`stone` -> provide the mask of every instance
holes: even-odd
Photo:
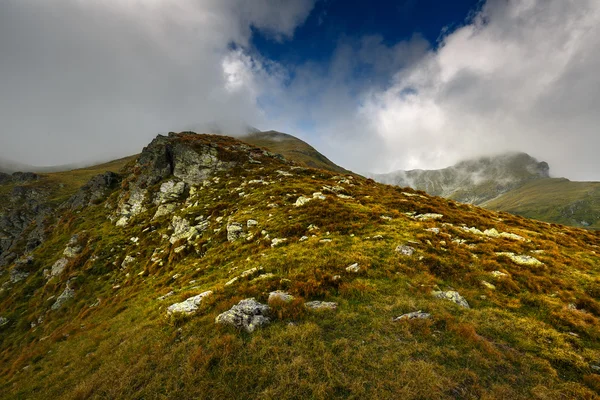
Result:
[[[174,295],[174,291],[171,291],[166,294],[158,297],[157,300],[161,301],[166,299],[166,298],[170,297]]]
[[[254,332],[256,328],[262,327],[268,325],[270,321],[268,314],[270,310],[269,306],[258,302],[253,298],[249,298],[240,301],[237,305],[235,305],[229,310],[217,316],[215,320],[215,324],[229,325],[241,330],[242,329],[249,333]]]
[[[29,273],[18,268],[18,266],[15,266],[10,272],[10,278],[9,278],[11,283],[16,283],[25,279],[29,276]]]
[[[168,203],[166,204],[162,204],[158,207],[156,212],[153,217],[153,219],[155,219],[165,215],[168,215],[174,212],[177,208],[177,204],[172,203]]]
[[[63,306],[69,299],[73,298],[75,293],[74,290],[70,288],[68,284],[67,285],[65,289],[59,296],[51,307],[52,310],[57,310]]]
[[[505,256],[515,263],[522,266],[540,266],[544,264],[537,259],[531,256],[527,255],[517,255],[513,253],[509,252],[497,252],[496,254],[500,256]]]
[[[0,317],[0,327],[2,327],[6,325],[10,322],[7,318],[3,317]]]
[[[258,221],[252,219],[248,219],[250,220],[247,220],[247,227],[250,228],[258,225]]]
[[[162,184],[158,193],[156,201],[157,204],[163,204],[177,201],[182,198],[185,193],[186,183],[181,181],[177,182],[170,180]]]
[[[326,196],[321,193],[323,192],[317,192],[313,193],[313,199],[324,200],[326,199]]]
[[[494,277],[499,278],[504,277],[509,275],[500,271],[492,271],[490,274]]]
[[[306,204],[312,200],[311,198],[300,196],[293,205],[297,207],[302,206]]]
[[[338,304],[334,302],[315,301],[311,301],[304,304],[306,308],[319,311],[322,310],[336,310],[338,305]]]
[[[121,264],[122,269],[123,268],[126,268],[131,265],[131,264],[135,262],[136,259],[134,257],[127,255]]]
[[[243,226],[239,223],[235,222],[233,222],[227,225],[227,239],[229,242],[233,242],[240,238],[244,236],[243,230]]]
[[[270,304],[273,302],[278,302],[289,303],[294,300],[294,297],[286,292],[278,290],[273,292],[272,291],[269,295],[268,302]]]
[[[407,313],[393,319],[394,322],[403,320],[420,319],[429,319],[431,318],[431,314],[423,312],[419,309],[418,311]]]
[[[285,238],[273,238],[271,242],[271,247],[275,247],[287,241],[287,239]]]
[[[443,299],[451,301],[457,304],[462,307],[469,308],[471,307],[469,305],[465,298],[461,296],[458,292],[454,291],[435,291],[431,293],[435,297],[439,299]]]
[[[71,238],[63,252],[63,256],[64,255],[69,258],[73,258],[80,254],[83,249],[81,245],[78,244],[79,235],[75,234]]]
[[[440,229],[436,227],[431,228],[425,229],[426,231],[431,232],[435,234],[439,234],[440,233]]]
[[[63,257],[58,260],[52,265],[51,269],[47,278],[52,278],[61,275],[67,265],[69,261],[68,259]]]
[[[319,240],[320,243],[328,243],[332,242],[332,239],[327,238]]]
[[[396,247],[395,251],[398,252],[403,255],[407,256],[411,256],[414,254],[415,250],[413,247],[406,245],[400,245]]]
[[[484,287],[491,290],[495,290],[496,289],[495,285],[492,284],[484,280],[482,280],[481,283]]]
[[[178,313],[185,314],[191,314],[195,312],[198,308],[204,298],[208,296],[212,295],[213,292],[209,290],[189,298],[182,302],[173,304],[167,308],[167,314],[170,315]],[[168,297],[167,294],[162,298]]]
[[[423,214],[420,214],[415,216],[414,218],[421,221],[436,220],[440,219],[444,217],[442,214],[432,213],[427,213]]]
[[[309,239],[307,236],[303,236],[298,240],[301,242],[303,242]]]
[[[357,263],[355,263],[351,265],[347,267],[346,266],[346,271],[349,272],[354,273],[358,273],[360,270],[359,264]]]

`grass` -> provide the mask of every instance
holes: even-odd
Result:
[[[530,182],[519,188],[481,205],[489,209],[505,211],[515,214],[544,221],[583,227],[596,230],[600,229],[600,182],[572,182],[566,179],[549,178]]]
[[[515,399],[598,398],[598,377],[589,366],[600,361],[600,236],[596,232],[545,223],[465,205],[402,188],[383,185],[355,176],[351,180],[327,170],[303,169],[266,157],[258,164],[245,163],[198,188],[197,194],[174,213],[191,221],[200,216],[210,217],[210,226],[181,257],[172,252],[178,246],[162,239],[169,232],[170,215],[152,221],[156,206],[135,217],[127,227],[117,229],[107,217],[118,203],[118,190],[103,203],[63,215],[46,242],[35,251],[34,273],[24,281],[0,293],[0,313],[12,322],[0,329],[0,398],[298,398]],[[270,291],[281,289],[296,297],[292,303],[273,305],[272,324],[251,334],[213,324],[216,316],[248,296],[266,303]],[[56,260],[72,234],[86,232],[83,255],[70,263],[64,275],[45,284],[41,271]],[[166,317],[166,307],[209,289],[214,291],[191,317]],[[327,194],[325,200],[315,199],[300,207],[293,206],[297,198],[322,190],[323,186],[343,185],[350,200]],[[258,221],[258,226],[245,229],[253,239],[227,242],[227,222],[245,223],[249,218]],[[519,234],[530,241],[486,238],[464,231],[462,225]],[[49,313],[50,297],[61,293],[68,278],[77,294],[59,311]],[[470,302],[470,310],[432,297],[431,290],[457,290]],[[217,142],[222,152],[235,151],[236,140],[186,135],[174,139],[190,143]],[[498,254],[499,250],[532,255],[544,263],[541,267],[523,267]],[[226,287],[225,282],[254,266],[275,276],[265,280],[242,279]],[[336,301],[337,311],[312,312],[303,308],[304,300]],[[392,322],[392,318],[420,309],[433,315],[431,319]],[[441,221],[417,221],[405,212],[444,214]],[[417,250],[412,257],[399,255],[394,248],[408,242]],[[162,264],[149,260],[157,247],[163,249]],[[264,231],[272,238],[286,238],[287,242],[273,248]],[[137,259],[125,269],[120,265],[127,254]],[[347,265],[359,263],[359,273],[346,272]],[[495,291],[482,286],[482,279],[496,285]],[[508,275],[496,279],[490,272],[499,270]],[[425,198],[404,196],[402,192],[420,193]],[[172,290],[174,295],[162,301],[156,299]],[[282,176],[277,170],[289,171],[293,176]],[[41,315],[45,322],[31,328]],[[439,234],[424,230],[439,227]],[[230,157],[242,163],[240,154]],[[248,183],[260,179],[269,184]]]

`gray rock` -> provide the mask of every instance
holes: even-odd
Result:
[[[495,254],[508,257],[512,261],[517,264],[523,266],[540,266],[544,264],[537,259],[531,256],[527,255],[517,255],[511,252],[498,252]]]
[[[248,219],[250,220],[247,220],[247,227],[250,228],[258,225],[258,221],[252,219]]]
[[[253,298],[241,300],[237,305],[235,305],[229,310],[217,316],[214,323],[233,326],[237,329],[243,329],[250,333],[252,333],[256,328],[264,326],[270,323],[268,316],[270,310],[269,306],[258,302]]]
[[[271,247],[274,247],[278,246],[283,243],[287,241],[287,239],[285,238],[273,238],[271,242]]]
[[[233,222],[227,225],[227,238],[229,242],[233,242],[244,236],[242,224],[235,222]]]
[[[167,308],[167,314],[170,315],[177,313],[190,314],[195,312],[198,308],[204,298],[208,296],[212,295],[213,292],[209,290],[202,293],[198,295],[191,297],[180,303],[173,304]],[[165,296],[161,296],[160,300],[161,300],[169,296],[166,295]]]
[[[134,263],[136,259],[134,257],[127,255],[121,264],[122,269],[123,268],[127,268],[130,265]]]
[[[469,305],[465,298],[461,296],[458,292],[454,291],[435,291],[431,293],[434,297],[451,301],[457,304],[462,307],[469,308],[471,307]]]
[[[3,317],[0,317],[0,327],[2,327],[6,325],[10,322],[7,318]]]
[[[68,259],[63,257],[56,261],[52,266],[48,278],[52,278],[61,275],[67,265],[69,261]]]
[[[73,298],[75,293],[73,289],[71,289],[68,285],[65,289],[59,296],[51,307],[52,310],[57,310],[63,306],[69,299]]]
[[[336,302],[311,301],[304,304],[306,308],[319,311],[322,310],[336,310],[338,305]]]
[[[78,242],[79,238],[79,234],[74,234],[71,238],[63,252],[63,256],[64,255],[69,258],[73,258],[80,254],[83,249],[83,248]]]
[[[288,303],[294,300],[294,297],[286,292],[278,290],[273,292],[272,291],[269,295],[268,302],[270,304],[275,301],[286,303]]]
[[[186,183],[181,181],[177,182],[171,180],[166,182],[161,185],[160,190],[157,196],[156,203],[161,204],[175,202],[179,200],[184,196],[186,188]]]
[[[440,219],[444,217],[442,214],[432,213],[426,213],[424,214],[416,215],[414,218],[421,221],[436,220]]]
[[[414,319],[427,319],[431,318],[431,314],[422,312],[421,310],[413,312],[407,313],[393,319],[393,321],[407,320]]]
[[[117,174],[113,172],[108,171],[104,173],[94,176],[71,197],[67,202],[67,206],[73,209],[83,208],[93,204],[98,203],[108,196],[109,193],[116,189],[121,181],[121,177]]]
[[[415,250],[413,247],[406,245],[400,245],[396,247],[395,251],[398,252],[403,255],[407,256],[411,256],[414,254]]]
[[[351,265],[347,267],[346,266],[346,271],[349,272],[354,273],[358,273],[360,270],[359,264],[357,263],[355,263]]]

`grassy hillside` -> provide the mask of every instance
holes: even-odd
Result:
[[[544,221],[550,221],[563,224],[590,228],[600,230],[600,182],[573,182],[566,179],[543,179],[530,182],[519,188],[504,194],[481,205],[494,210],[506,211],[515,214]]]
[[[274,131],[266,131],[264,132],[254,132],[242,138],[242,140],[253,145],[266,148],[275,153],[281,154],[287,159],[307,167],[323,169],[341,173],[348,173],[350,172],[330,161],[330,160],[307,143],[291,135]]]
[[[250,149],[232,138],[181,134],[159,140],[123,171],[124,183],[103,202],[63,214],[47,240],[33,252],[26,279],[12,283],[6,270],[0,279],[0,342],[0,398],[55,399],[123,398],[324,399],[340,398],[421,399],[592,399],[600,396],[600,235],[595,232],[544,223],[480,208],[323,169],[306,168]],[[268,315],[271,323],[251,333],[215,323],[216,317],[248,297],[271,306]],[[212,291],[191,314],[168,315],[167,307],[207,291]],[[210,175],[193,182],[198,171],[178,154],[205,162],[212,157]],[[43,273],[64,254],[72,254],[63,272],[47,280]],[[133,205],[143,196],[143,206],[119,227],[114,224],[126,204]],[[456,290],[470,305],[467,309],[435,293]],[[305,302],[317,300],[337,303],[336,309],[316,311],[305,307]],[[277,289],[294,296],[291,302],[267,299]],[[431,315],[427,319],[394,318],[420,310]],[[163,160],[160,143],[180,152]],[[203,225],[201,230],[181,230],[182,221]],[[73,296],[52,309],[67,291]]]
[[[39,179],[34,180],[22,183],[13,183],[0,185],[0,211],[10,203],[10,198],[15,186],[21,186],[36,189],[46,197],[45,201],[53,205],[57,205],[66,200],[94,176],[107,171],[116,172],[120,170],[128,163],[136,159],[136,155],[89,167],[60,172],[44,173],[39,174]]]

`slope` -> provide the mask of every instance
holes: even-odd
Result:
[[[482,204],[482,206],[493,210],[505,211],[530,218],[558,223],[595,229],[600,229],[600,182],[573,182],[566,179],[548,178],[533,181]]]
[[[275,153],[281,154],[287,159],[296,162],[300,165],[308,167],[324,169],[340,173],[349,173],[349,171],[337,165],[330,160],[307,143],[291,135],[275,131],[267,131],[261,132],[250,132],[248,135],[241,138],[241,140],[259,147],[263,147]]]
[[[594,398],[600,393],[600,324],[599,233],[547,224],[381,184],[368,179],[303,167],[228,137],[184,133],[158,137],[118,174],[123,181],[102,199],[62,209],[43,243],[2,270],[0,277],[0,397],[37,399],[138,398],[397,398],[416,399],[482,398],[513,399]]]

